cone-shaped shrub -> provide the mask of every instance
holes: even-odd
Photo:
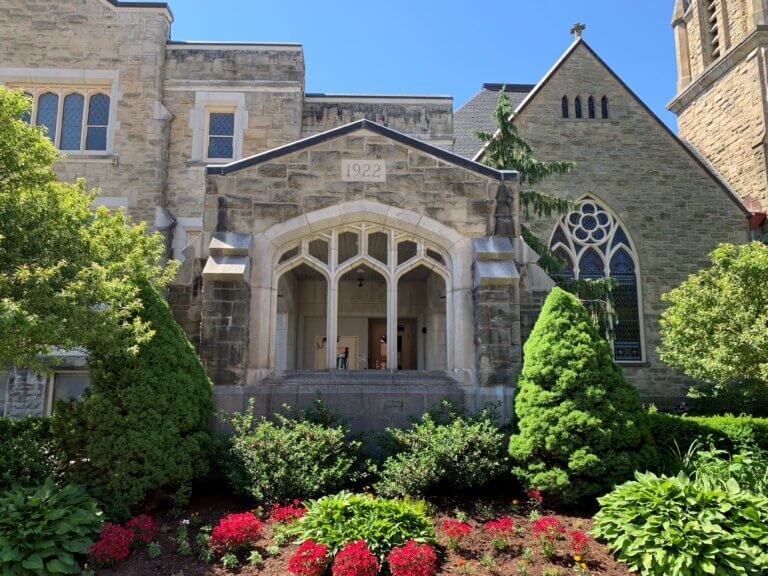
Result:
[[[96,498],[112,518],[122,519],[145,500],[161,494],[186,494],[193,479],[206,473],[211,439],[208,426],[213,416],[212,386],[195,351],[180,326],[176,323],[166,302],[156,288],[146,285],[141,288],[143,307],[140,313],[142,319],[151,323],[154,335],[136,351],[90,349],[91,388],[81,401],[58,404],[54,418],[54,427],[71,464],[68,472]]]
[[[644,471],[655,463],[656,455],[645,413],[641,408],[636,390],[624,379],[621,369],[614,364],[608,343],[602,338],[587,311],[575,296],[556,287],[547,299],[537,322],[525,346],[524,366],[519,382],[515,406],[519,432],[510,438],[510,453],[515,465],[515,472],[528,487],[541,489],[549,498],[569,504],[585,504],[610,490],[614,485],[630,478],[636,469]]]

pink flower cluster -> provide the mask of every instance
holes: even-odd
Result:
[[[238,514],[230,514],[221,519],[211,532],[211,547],[219,553],[226,552],[233,552],[241,548],[253,546],[260,537],[263,526],[263,523],[253,514],[249,512]]]
[[[538,504],[541,504],[543,501],[543,497],[541,491],[538,489],[530,489],[527,493],[528,497],[534,501]]]
[[[300,500],[296,499],[289,505],[282,506],[278,503],[273,504],[270,509],[268,518],[269,522],[285,524],[288,524],[304,516],[306,512],[306,507],[302,504]]]
[[[590,538],[580,530],[574,530],[569,533],[573,555],[585,555],[588,551],[590,542],[591,542]]]
[[[444,520],[442,523],[442,530],[449,538],[454,539],[459,542],[469,535],[471,532],[471,526],[465,522],[454,520]]]
[[[380,565],[376,557],[370,551],[365,541],[359,539],[359,541],[348,543],[336,554],[332,568],[332,572],[333,576],[375,576],[379,573]]]
[[[132,518],[125,523],[125,527],[131,530],[134,535],[134,545],[147,544],[151,542],[157,529],[155,522],[150,515],[142,514]]]
[[[437,557],[433,548],[425,544],[420,544],[412,540],[407,542],[405,546],[393,548],[387,557],[387,561],[392,576],[434,576],[437,571]]]
[[[131,546],[134,540],[134,531],[112,523],[106,523],[102,525],[98,541],[88,548],[88,552],[95,562],[102,566],[107,566],[112,565],[127,558],[130,554]]]
[[[565,533],[565,528],[558,518],[550,517],[542,517],[533,522],[532,526],[535,537],[540,540],[543,539],[553,542],[558,539],[561,535]]]
[[[494,538],[506,538],[515,530],[515,523],[511,518],[505,517],[497,520],[486,522],[483,526],[484,531]]]
[[[289,573],[295,576],[322,576],[329,562],[328,551],[328,547],[323,544],[319,544],[312,540],[306,540],[288,561],[288,569]]]

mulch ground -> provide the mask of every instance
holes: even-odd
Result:
[[[435,524],[440,543],[437,547],[440,576],[563,576],[575,574],[573,557],[566,540],[558,541],[552,558],[545,558],[533,534],[527,508],[521,507],[513,513],[508,504],[497,502],[451,500],[436,503]],[[259,576],[288,576],[287,561],[299,546],[289,545],[281,546],[279,555],[269,556],[265,549],[272,545],[271,530],[267,528],[258,548],[265,560],[259,567],[252,566],[242,557],[240,566],[230,571],[219,564],[207,564],[198,558],[199,548],[193,543],[199,526],[216,523],[225,514],[247,511],[253,507],[249,503],[229,498],[210,496],[193,502],[183,516],[155,515],[161,529],[155,539],[161,546],[162,554],[154,559],[148,558],[146,549],[135,550],[127,560],[115,568],[96,571],[97,576],[222,576],[226,575]],[[614,560],[602,545],[593,542],[590,546],[585,574],[592,576],[626,576],[630,574],[626,566]],[[482,529],[484,521],[507,515],[523,528],[511,538],[511,546],[503,552],[494,551],[489,538]],[[473,530],[456,551],[448,551],[440,527],[443,519],[455,519],[463,514]],[[192,544],[192,555],[178,554],[175,538],[180,520],[194,518],[189,531]],[[569,531],[575,529],[587,532],[591,527],[591,520],[587,517],[566,515],[544,510],[540,514],[557,517]]]

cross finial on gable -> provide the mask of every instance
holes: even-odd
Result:
[[[571,29],[571,34],[574,35],[577,39],[581,39],[583,34],[584,30],[586,30],[586,25],[581,23],[576,23]]]

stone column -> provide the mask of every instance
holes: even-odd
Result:
[[[768,0],[751,0],[752,18],[755,27],[768,25]]]
[[[673,15],[672,24],[674,31],[676,47],[678,78],[677,90],[679,94],[690,85],[692,79],[689,43],[687,24],[685,18],[686,11],[685,6],[682,0],[677,0]]]
[[[13,368],[9,371],[7,394],[5,408],[5,416],[12,418],[24,418],[30,416],[45,416],[47,375],[32,371]]]

